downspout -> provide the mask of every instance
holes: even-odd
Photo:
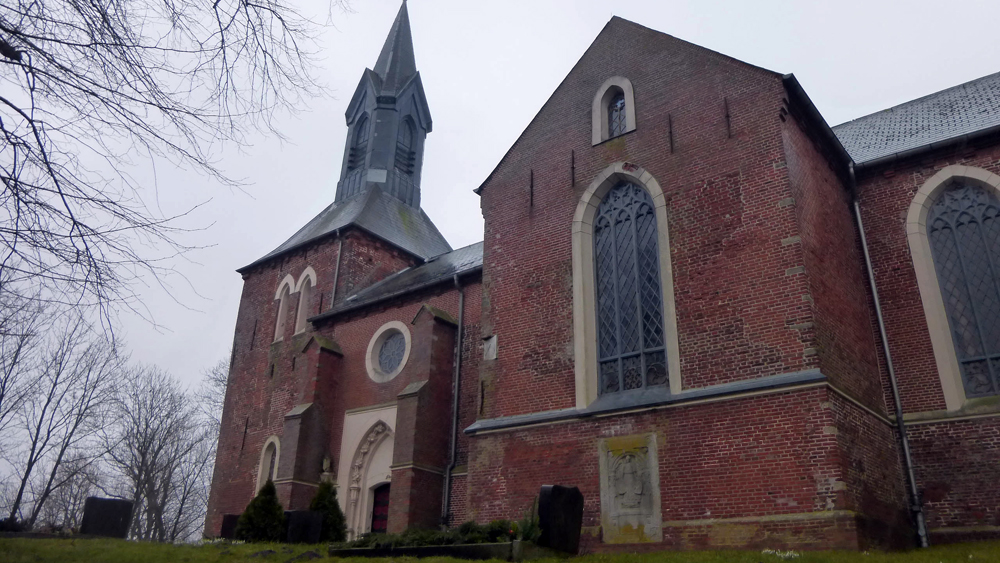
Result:
[[[335,231],[335,236],[338,240],[338,254],[333,280],[333,286],[331,294],[330,307],[331,310],[334,306],[336,297],[339,275],[339,269],[340,269],[343,246],[343,240],[340,236],[340,228]]]
[[[459,294],[458,311],[458,323],[455,348],[455,355],[453,363],[453,398],[452,405],[453,415],[450,439],[450,461],[445,471],[441,522],[443,527],[448,527],[450,519],[451,486],[452,476],[457,460],[457,447],[459,415],[460,377],[464,332],[464,290],[460,284],[457,273],[453,278],[454,285]]]
[[[867,273],[873,298],[883,351],[885,358],[894,403],[896,423],[902,448],[910,499],[910,509],[916,521],[919,546],[925,548],[929,545],[925,516],[919,491],[917,486],[901,401],[890,350],[878,293],[874,277],[874,272],[866,239],[857,193],[854,163],[850,162],[848,168],[851,192],[853,197],[853,208],[860,235],[861,244],[865,260]]]

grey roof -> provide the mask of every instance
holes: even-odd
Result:
[[[888,109],[835,126],[833,130],[855,163],[861,165],[875,160],[994,127],[1000,126],[1000,73],[996,73],[892,107]]]
[[[249,265],[237,270],[241,272],[265,261],[349,226],[356,226],[416,256],[425,259],[451,251],[451,247],[422,209],[412,207],[393,197],[387,195],[378,187],[373,185],[353,199],[331,204],[286,241],[268,254]]]
[[[404,1],[395,19],[375,65],[374,72],[381,80],[380,88],[384,91],[394,92],[407,83],[416,73],[415,59],[412,42],[412,38],[406,2]]]
[[[449,280],[456,275],[461,275],[482,269],[483,260],[483,241],[439,255],[420,265],[405,269],[382,280],[375,284],[364,289],[349,297],[336,308],[312,318],[310,321],[317,321],[347,311],[356,309]]]

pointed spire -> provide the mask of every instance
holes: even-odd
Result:
[[[390,31],[373,70],[382,80],[382,90],[387,91],[395,91],[400,87],[416,73],[416,68],[406,1],[404,0]]]

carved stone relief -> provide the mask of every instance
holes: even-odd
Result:
[[[637,543],[662,541],[662,521],[660,499],[656,434],[646,434],[602,439],[599,443],[602,535],[604,543]]]

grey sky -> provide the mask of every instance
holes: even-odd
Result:
[[[1000,70],[995,22],[1000,21],[1000,2],[971,0],[891,2],[878,0],[825,2],[792,1],[522,0],[487,2],[468,0],[411,0],[409,7],[416,57],[434,121],[424,157],[421,204],[454,248],[482,239],[482,219],[474,190],[485,178],[613,14],[776,72],[794,72],[828,122],[833,125]],[[151,187],[148,203],[166,213],[179,212],[211,197],[211,201],[182,222],[188,227],[208,227],[182,237],[187,244],[215,246],[194,252],[177,267],[191,285],[178,278],[168,280],[180,304],[154,284],[140,292],[159,329],[135,317],[124,316],[124,334],[136,360],[161,366],[191,384],[230,349],[243,280],[234,270],[268,253],[333,200],[345,139],[344,111],[365,67],[373,66],[397,10],[399,0],[352,0],[353,14],[333,13],[334,26],[320,29],[319,72],[334,97],[315,100],[296,115],[281,117],[277,124],[288,141],[260,136],[246,152],[224,151],[217,155],[224,170],[250,183],[244,193],[223,188],[202,177],[158,165],[155,178],[149,166],[136,171]],[[291,0],[325,18],[324,0]]]

